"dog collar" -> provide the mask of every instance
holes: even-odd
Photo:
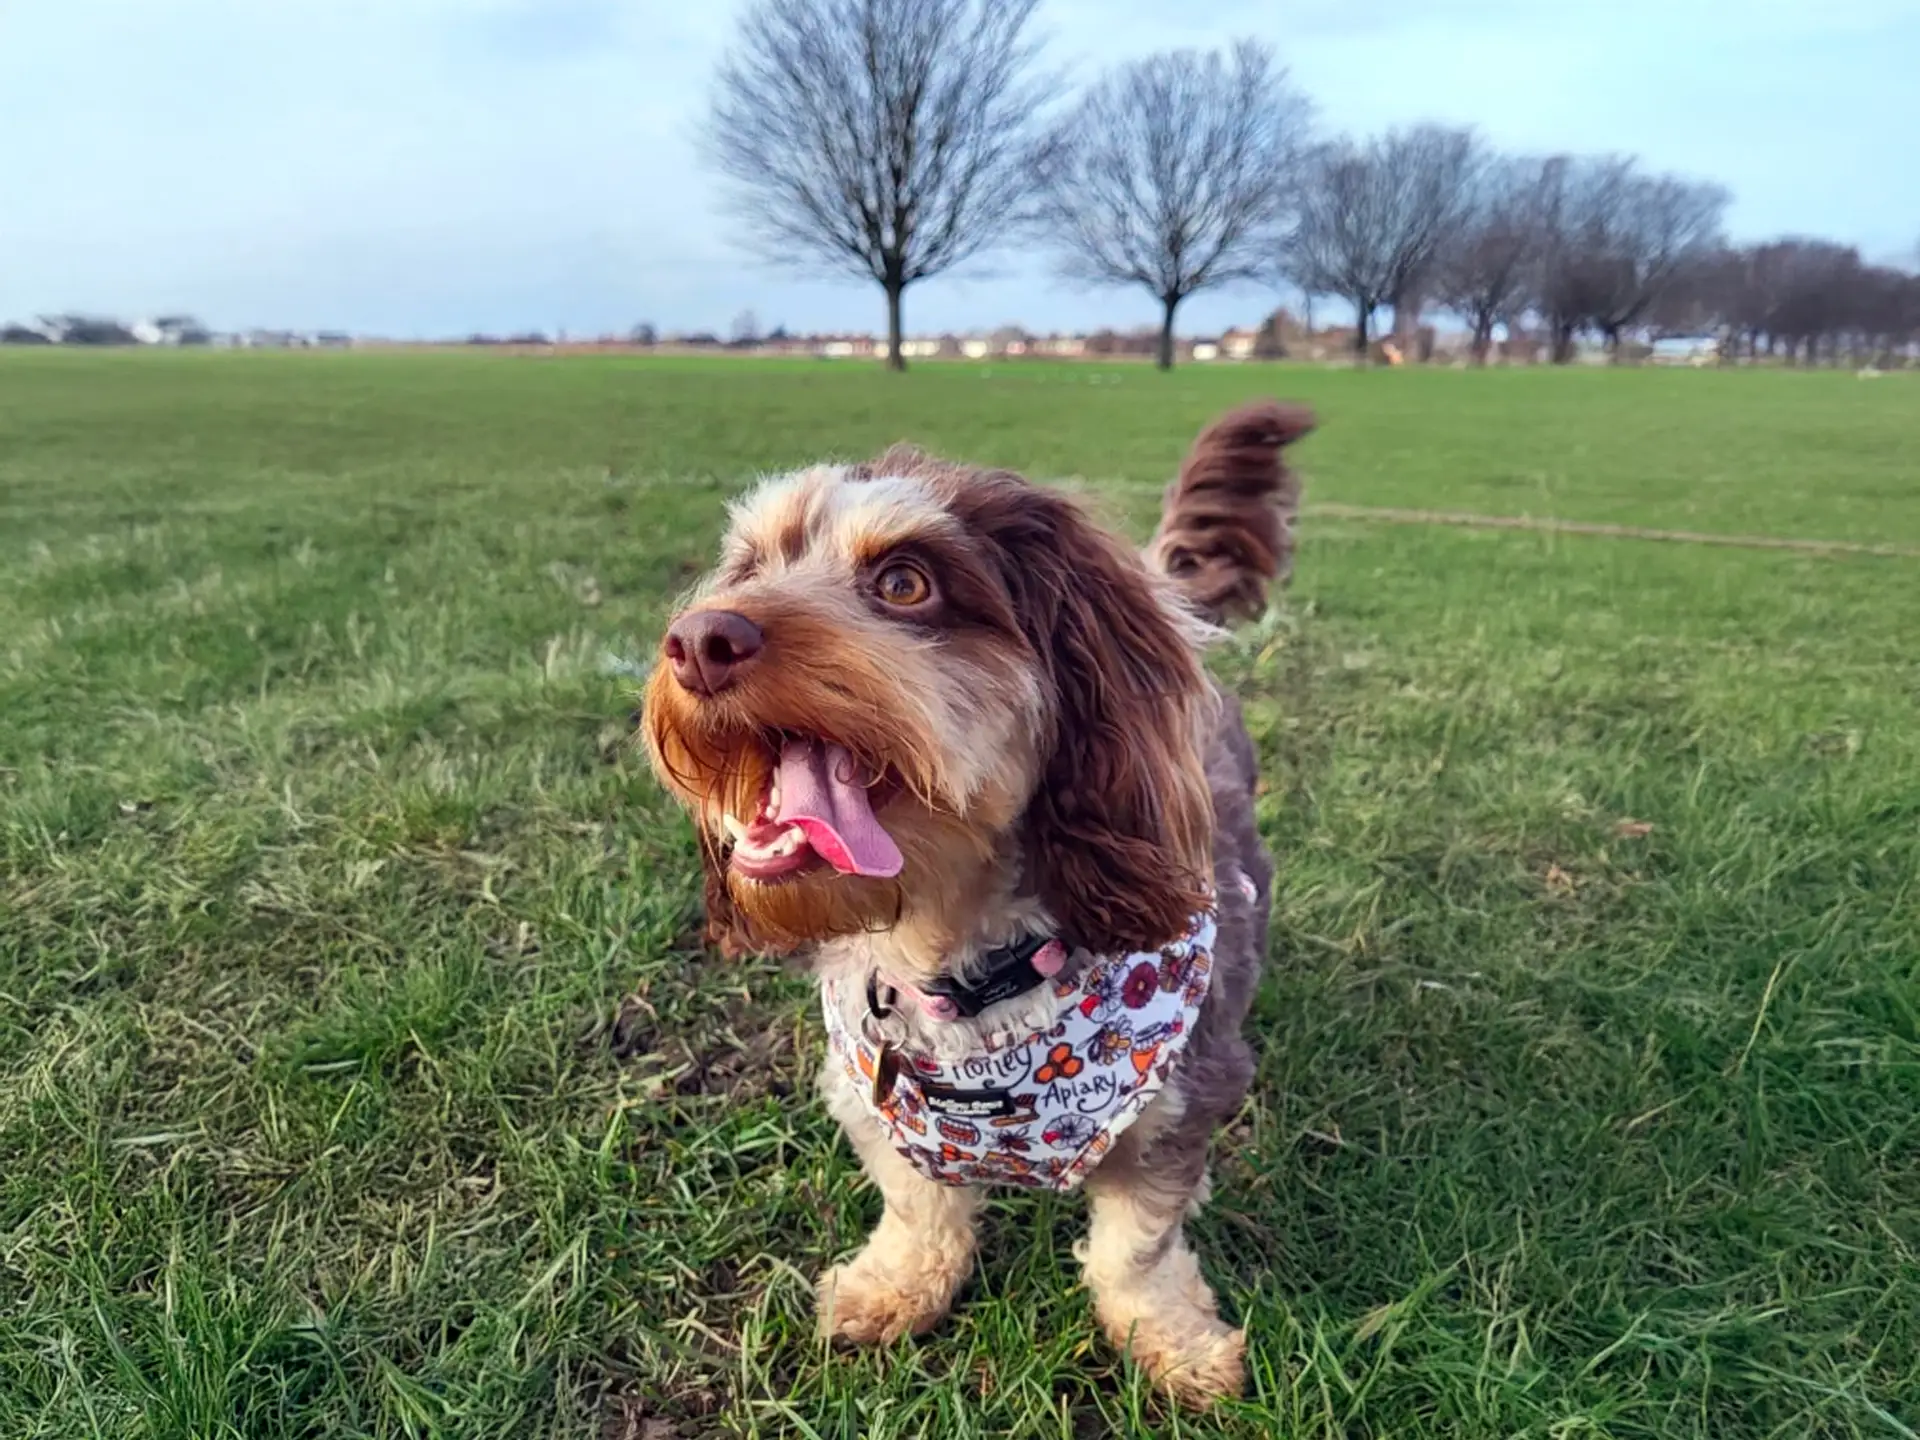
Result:
[[[876,1019],[888,1018],[902,992],[916,995],[927,1015],[939,1020],[972,1019],[992,1005],[1027,993],[1059,973],[1066,960],[1066,948],[1053,936],[1029,935],[984,953],[978,978],[970,981],[944,975],[912,987],[883,980],[877,972],[869,972],[866,995],[869,1012]]]

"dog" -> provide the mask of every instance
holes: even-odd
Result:
[[[644,698],[643,731],[658,777],[693,816],[703,860],[709,939],[725,953],[802,954],[819,980],[829,1049],[819,1088],[885,1203],[866,1246],[818,1281],[819,1326],[828,1338],[880,1345],[936,1325],[970,1271],[983,1186],[1085,1188],[1091,1225],[1078,1252],[1102,1330],[1177,1399],[1199,1406],[1243,1389],[1245,1332],[1224,1322],[1182,1229],[1207,1198],[1209,1136],[1241,1106],[1255,1067],[1242,1030],[1266,947],[1273,866],[1254,826],[1255,756],[1237,705],[1203,669],[1202,650],[1224,622],[1259,614],[1290,571],[1299,486],[1281,451],[1314,427],[1306,409],[1263,401],[1225,414],[1200,434],[1165,497],[1160,527],[1142,552],[1102,528],[1075,500],[1017,476],[896,446],[867,464],[817,466],[766,481],[734,506],[717,565],[670,624]]]

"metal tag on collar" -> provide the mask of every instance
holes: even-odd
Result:
[[[861,1032],[875,1050],[870,1103],[877,1109],[891,1097],[899,1071],[899,1056],[891,1041],[879,1032],[878,1023],[892,1015],[897,994],[891,986],[882,986],[875,973],[869,972],[866,989],[867,1011],[861,1018]]]
[[[877,1109],[890,1099],[899,1073],[900,1063],[899,1054],[890,1043],[883,1040],[878,1045],[875,1059],[871,1103]]]

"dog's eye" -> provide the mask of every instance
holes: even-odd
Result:
[[[883,602],[891,606],[906,608],[922,605],[933,596],[932,582],[923,570],[912,564],[896,562],[881,570],[875,580],[875,592]]]

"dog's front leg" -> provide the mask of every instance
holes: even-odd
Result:
[[[946,1185],[927,1179],[893,1149],[884,1132],[853,1091],[836,1064],[830,1066],[822,1085],[830,1107],[849,1137],[885,1203],[883,1215],[863,1248],[853,1258],[826,1271],[816,1286],[821,1334],[860,1343],[889,1343],[901,1335],[925,1333],[944,1316],[971,1267],[975,1242],[973,1226],[981,1195],[976,1189]]]
[[[1203,1408],[1218,1398],[1240,1394],[1244,1384],[1245,1333],[1219,1319],[1216,1300],[1183,1233],[1183,1221],[1206,1198],[1205,1134],[1179,1134],[1148,1147],[1131,1131],[1086,1182],[1091,1211],[1089,1233],[1079,1252],[1101,1326],[1115,1345],[1129,1352],[1159,1386],[1187,1404]],[[1138,1131],[1152,1129],[1144,1116]]]

